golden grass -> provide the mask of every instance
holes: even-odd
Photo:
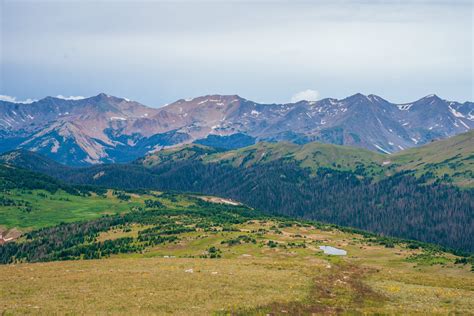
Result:
[[[55,313],[92,314],[99,312],[118,314],[157,314],[200,315],[240,308],[249,308],[267,304],[276,301],[284,303],[296,300],[304,296],[309,287],[309,281],[307,268],[297,264],[285,264],[264,259],[238,260],[186,259],[182,258],[116,259],[60,262],[12,265],[0,267],[0,313],[25,314],[32,313],[51,314]],[[193,269],[193,273],[184,272],[189,269]]]
[[[181,234],[179,242],[158,245],[141,254],[125,254],[102,260],[56,262],[0,266],[0,314],[50,314],[57,313],[80,314],[159,314],[198,315],[217,313],[257,314],[276,313],[296,314],[327,313],[431,314],[470,313],[474,308],[474,273],[469,271],[469,266],[457,265],[451,262],[440,265],[418,265],[404,259],[422,250],[410,250],[399,247],[389,248],[366,242],[361,236],[345,233],[337,230],[329,231],[297,226],[281,228],[279,234],[270,229],[276,222],[251,221],[237,226],[241,232],[192,232]],[[317,247],[322,244],[343,248],[349,252],[346,257],[325,256]],[[257,242],[230,246],[221,242],[244,234],[250,234]],[[135,235],[140,227],[133,226],[131,232],[113,231],[101,234],[100,240],[112,239],[127,234]],[[212,245],[221,249],[222,259],[210,259],[198,258]],[[269,239],[287,247],[268,248],[265,244]],[[292,247],[289,243],[306,243],[306,248]],[[265,227],[266,233],[256,234],[250,231]],[[184,272],[192,268],[194,273]],[[444,255],[449,259],[453,255]]]

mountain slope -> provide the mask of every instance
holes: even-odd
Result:
[[[413,173],[418,177],[423,176],[426,181],[436,180],[446,183],[453,183],[462,187],[472,187],[474,183],[474,132],[470,131],[447,139],[432,142],[426,145],[398,152],[390,155],[382,154],[356,147],[334,145],[312,142],[302,145],[285,142],[271,143],[261,142],[254,145],[234,150],[224,151],[214,151],[209,148],[203,152],[197,146],[188,146],[162,150],[146,156],[138,161],[148,167],[153,167],[165,161],[164,157],[186,150],[195,149],[192,156],[181,155],[181,159],[174,160],[202,161],[206,163],[218,163],[229,164],[235,167],[246,167],[278,161],[296,162],[302,168],[309,168],[314,172],[321,168],[354,172],[360,175],[378,178],[389,176],[397,172],[404,172]]]
[[[66,100],[50,97],[28,104],[20,104],[0,101],[0,151],[7,151],[18,148],[39,152],[60,162],[72,165],[84,165],[108,162],[127,162],[159,149],[194,142],[227,149],[242,147],[261,141],[289,141],[300,144],[316,141],[327,143],[360,147],[380,152],[394,152],[427,143],[435,139],[444,138],[464,132],[474,127],[474,102],[459,103],[443,100],[433,94],[410,104],[393,104],[377,96],[357,94],[341,100],[325,99],[314,102],[303,101],[287,104],[261,104],[233,95],[210,95],[187,100],[180,100],[160,108],[151,108],[136,102],[103,94],[81,100]]]
[[[384,155],[364,149],[347,146],[342,146],[326,144],[315,142],[308,143],[304,145],[298,145],[284,142],[276,143],[267,143],[263,142],[252,146],[232,151],[217,154],[206,157],[205,161],[216,162],[229,163],[237,167],[249,167],[253,165],[272,162],[280,160],[293,161],[297,163],[303,168],[307,167],[315,171],[320,167],[346,171],[354,171],[359,167],[380,169],[383,163]]]
[[[435,179],[443,179],[443,181],[452,182],[458,185],[468,187],[474,186],[474,130],[466,133],[443,140],[437,141],[424,146],[403,151],[392,155],[388,157],[396,166],[397,170],[415,170],[416,174]]]

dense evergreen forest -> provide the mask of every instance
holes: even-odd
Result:
[[[203,163],[199,161],[176,161],[160,164],[152,168],[146,168],[138,164],[97,166],[56,175],[70,182],[81,184],[90,184],[127,189],[135,189],[142,188],[211,194],[235,199],[271,214],[277,214],[320,221],[364,229],[385,235],[436,243],[451,248],[474,252],[474,191],[467,189],[463,190],[437,182],[429,184],[422,178],[417,178],[407,173],[399,173],[378,181],[360,177],[355,173],[322,168],[315,174],[291,162],[281,160],[270,163],[254,165],[246,168],[237,168],[221,163]]]

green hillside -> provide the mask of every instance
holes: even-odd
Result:
[[[451,182],[459,186],[470,187],[474,187],[474,131],[472,131],[447,139],[434,142],[427,145],[407,150],[388,156],[392,163],[396,165],[397,170],[415,171],[416,175],[424,175],[429,179],[440,179],[446,182]]]
[[[163,163],[183,161],[201,160],[207,156],[220,152],[216,149],[211,147],[197,144],[189,144],[187,145],[161,150],[155,153],[146,156],[134,162],[135,164],[139,164],[148,167],[152,167]]]
[[[201,161],[209,163],[228,163],[236,167],[249,167],[258,164],[273,162],[278,160],[293,161],[297,162],[303,167],[309,167],[314,171],[321,167],[338,170],[353,171],[363,166],[368,169],[373,169],[374,171],[381,172],[383,163],[385,156],[381,154],[364,149],[346,146],[341,146],[314,142],[303,145],[299,145],[286,142],[270,143],[266,142],[260,142],[251,146],[228,151],[217,150],[210,147],[194,144],[161,150],[146,156],[142,159],[137,160],[136,163],[141,164],[147,167],[153,167],[167,162],[192,161]]]
[[[285,142],[270,143],[266,142],[260,142],[252,146],[228,151],[217,150],[210,147],[194,144],[161,150],[146,156],[134,162],[149,168],[155,168],[170,162],[194,162],[226,164],[238,168],[247,168],[263,164],[281,161],[297,163],[301,168],[308,168],[314,173],[320,168],[327,168],[340,171],[348,171],[367,176],[380,178],[387,169],[383,164],[386,158],[384,155],[364,149],[346,146],[341,146],[314,142],[302,145]]]
[[[304,145],[282,142],[275,143],[261,142],[251,146],[223,152],[209,147],[194,144],[181,147],[162,150],[147,156],[137,162],[147,167],[153,167],[171,161],[202,161],[206,163],[226,163],[238,168],[246,168],[260,164],[278,161],[295,162],[303,168],[309,168],[314,172],[321,168],[327,168],[342,171],[350,171],[358,174],[380,179],[401,171],[407,171],[419,176],[423,175],[428,182],[437,180],[446,183],[451,183],[463,187],[474,187],[474,130],[451,138],[433,142],[427,145],[406,150],[393,154],[387,155],[359,148],[312,142]]]
[[[355,171],[362,168],[367,170],[370,174],[376,174],[381,172],[384,159],[384,155],[364,149],[346,146],[333,145],[314,142],[303,145],[282,142],[276,143],[268,143],[262,142],[255,145],[223,153],[216,154],[206,157],[205,161],[212,162],[227,162],[237,167],[248,167],[256,164],[272,162],[279,160],[290,161],[295,161],[302,167],[307,167],[314,171],[321,167],[344,171]]]

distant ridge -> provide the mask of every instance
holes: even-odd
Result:
[[[247,146],[259,141],[289,141],[300,145],[313,141],[359,147],[383,153],[391,153],[428,143],[435,139],[442,139],[468,131],[474,127],[474,102],[461,103],[444,100],[435,95],[430,95],[408,104],[395,104],[373,94],[365,95],[359,93],[340,100],[332,98],[283,104],[260,104],[235,95],[208,95],[186,100],[182,99],[160,108],[152,108],[130,100],[101,93],[96,96],[75,100],[47,97],[29,104],[24,104],[0,101],[0,152],[21,148],[41,153],[59,162],[75,166],[103,163],[130,161],[155,150],[194,142],[229,149]]]

